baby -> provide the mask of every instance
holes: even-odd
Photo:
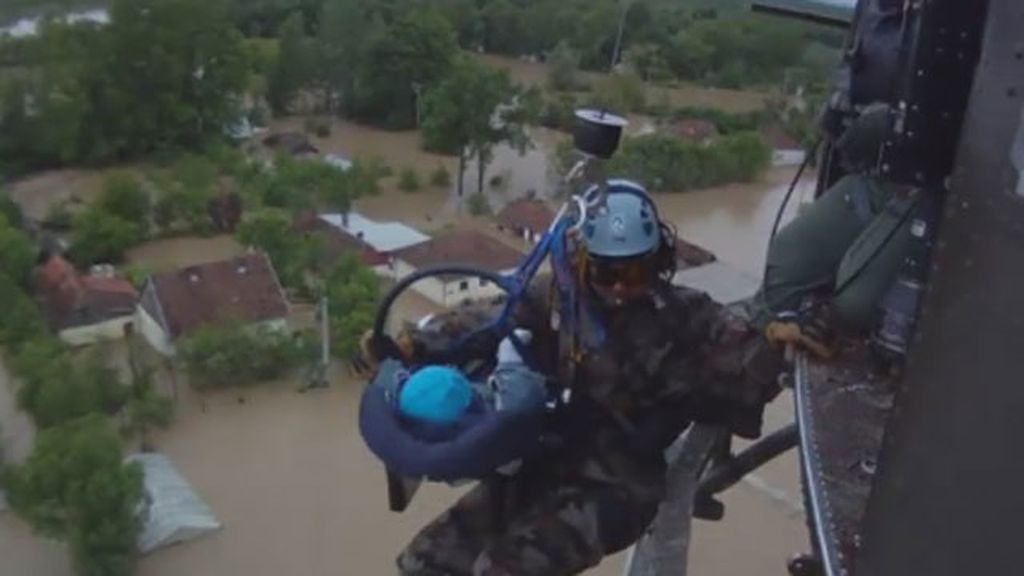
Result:
[[[512,339],[506,338],[500,343],[496,356],[497,366],[485,382],[472,382],[458,369],[448,366],[433,365],[422,368],[407,378],[395,378],[389,395],[408,431],[416,437],[430,441],[443,441],[453,438],[490,412],[507,411],[540,411],[546,408],[548,398],[544,377],[526,366]],[[532,335],[528,330],[517,329],[514,336],[524,345],[530,342]]]

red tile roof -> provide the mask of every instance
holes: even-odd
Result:
[[[506,206],[496,217],[497,222],[504,227],[515,230],[525,229],[540,234],[547,231],[556,214],[542,201],[534,199],[520,199]]]
[[[146,291],[153,290],[160,308],[154,318],[163,323],[172,340],[189,333],[204,324],[233,321],[249,324],[283,317],[288,314],[288,304],[269,259],[263,253],[253,253],[231,259],[182,268],[176,271],[151,277]],[[155,311],[148,309],[150,302],[144,297],[144,305],[152,315]]]
[[[499,241],[477,230],[467,229],[453,232],[434,238],[427,242],[395,252],[395,257],[419,269],[446,264],[459,264],[472,266],[494,272],[509,270],[518,266],[524,255]]]
[[[59,329],[90,325],[110,319],[132,314],[138,298],[138,293],[129,281],[120,278],[80,275],[69,262],[56,254],[38,269],[36,279],[51,325]]]

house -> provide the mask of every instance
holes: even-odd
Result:
[[[263,139],[263,145],[278,154],[286,154],[298,158],[306,158],[319,155],[319,149],[314,146],[306,135],[299,132],[282,132],[272,134]]]
[[[525,240],[528,245],[536,244],[548,229],[555,218],[555,214],[546,204],[539,200],[530,198],[524,198],[508,204],[496,217],[498,231],[506,232],[518,238]]]
[[[236,258],[187,267],[148,278],[143,288],[137,315],[140,330],[148,342],[159,352],[168,356],[174,355],[176,342],[204,325],[229,322],[284,329],[289,311],[288,303],[276,273],[266,255],[261,253],[250,253]]]
[[[671,133],[680,138],[701,145],[706,145],[710,143],[720,135],[715,124],[707,120],[696,118],[680,119],[670,126]]]
[[[443,265],[461,264],[500,274],[512,273],[520,264],[523,254],[486,234],[477,230],[467,229],[453,232],[436,237],[427,242],[397,251],[394,255],[397,280],[418,271]],[[413,284],[413,288],[434,302],[445,307],[452,307],[468,301],[489,298],[502,295],[503,291],[485,279],[460,276],[445,276],[428,278]]]
[[[428,242],[431,238],[416,229],[399,222],[377,222],[356,212],[344,214],[336,213],[319,215],[319,220],[325,223],[333,230],[328,236],[328,242],[333,242],[341,247],[345,245],[358,248],[363,255],[365,261],[375,269],[379,274],[390,277],[395,277],[394,255],[399,251]]]
[[[49,322],[61,340],[72,346],[80,346],[122,337],[133,329],[135,308],[139,293],[129,281],[115,276],[113,268],[109,266],[95,266],[88,275],[82,275],[65,258],[55,254],[38,267],[36,273],[36,284]]]
[[[381,268],[388,270],[389,257],[377,251],[364,240],[350,234],[340,227],[332,225],[314,212],[308,212],[298,216],[293,224],[293,232],[310,236],[314,236],[320,240],[321,254],[320,266],[325,269],[333,265],[346,253],[355,253],[359,254],[364,264],[375,269]]]
[[[773,151],[772,165],[776,167],[798,166],[804,162],[807,154],[802,145],[793,137],[788,134],[777,124],[761,127],[760,132],[765,142]]]

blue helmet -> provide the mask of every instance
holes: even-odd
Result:
[[[472,403],[473,391],[468,379],[457,369],[441,366],[428,366],[414,373],[406,382],[399,393],[398,404],[399,411],[405,416],[417,421],[441,425],[454,424],[462,418]]]
[[[633,182],[625,180],[609,180],[607,193],[604,203],[591,210],[583,227],[584,239],[587,252],[593,256],[612,258],[623,258],[641,256],[654,252],[660,246],[661,238],[660,223],[656,208],[643,187]],[[595,186],[587,191],[587,197],[597,193],[599,187]]]

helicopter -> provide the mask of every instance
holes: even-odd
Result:
[[[811,549],[793,558],[786,567],[792,576],[1007,574],[1019,572],[1014,529],[1023,506],[1024,466],[1011,456],[1024,429],[1020,350],[1024,350],[1024,268],[1018,264],[1024,249],[1024,133],[1020,80],[1024,77],[1023,4],[1017,0],[759,0],[753,10],[848,30],[844,55],[821,120],[823,137],[815,155],[818,163],[818,196],[846,174],[835,144],[837,134],[867,105],[883,101],[895,111],[876,164],[882,180],[923,190],[937,205],[936,233],[914,267],[918,276],[911,295],[886,310],[896,321],[871,341],[852,346],[829,363],[798,355],[792,377],[796,421],[734,455],[723,431],[695,425],[670,450],[670,493],[648,535],[632,549],[626,571],[631,576],[686,573],[686,551],[691,518],[722,520],[728,512],[715,496],[787,450],[798,449]],[[622,126],[582,116],[576,147],[598,149],[597,157],[613,153]],[[389,472],[388,485],[392,510],[404,509],[416,483]],[[565,209],[583,214],[599,197],[571,200]],[[512,292],[519,288],[515,279],[492,278]],[[878,363],[872,352],[880,347],[891,353]],[[378,333],[385,323],[386,306],[378,318]]]

